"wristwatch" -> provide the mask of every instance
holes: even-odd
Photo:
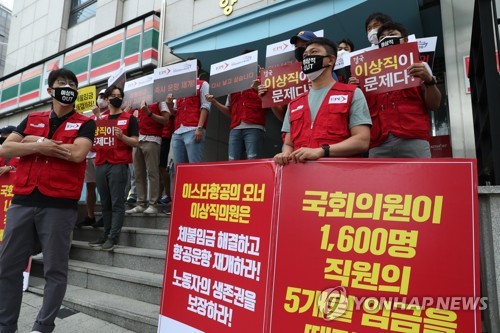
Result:
[[[203,130],[203,127],[201,126],[197,126],[197,128],[195,129],[199,130]]]
[[[437,83],[436,79],[433,75],[432,78],[433,79],[429,82],[424,82],[425,87],[426,86],[430,86],[438,84]]]
[[[44,139],[46,138],[42,137],[40,138],[35,142],[43,142],[46,140]]]
[[[323,149],[324,153],[324,157],[329,157],[330,155],[330,146],[328,144],[324,144],[320,147]]]

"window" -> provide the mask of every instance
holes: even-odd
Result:
[[[69,28],[88,19],[95,16],[96,12],[97,0],[71,0],[71,9],[69,21]]]

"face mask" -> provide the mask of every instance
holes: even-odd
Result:
[[[398,45],[401,44],[401,37],[393,36],[385,36],[379,43],[379,48],[382,48],[394,45]]]
[[[108,107],[108,101],[107,101],[104,99],[98,98],[97,100],[97,104],[100,109],[103,109]]]
[[[305,47],[297,47],[294,52],[295,58],[297,61],[302,62],[303,60],[303,54],[305,51]]]
[[[117,97],[114,98],[109,101],[111,105],[115,107],[116,108],[120,108],[122,104],[122,99],[121,99]]]
[[[323,65],[323,58],[328,57],[330,56],[324,56],[318,55],[316,56],[310,56],[306,57],[303,59],[302,68],[302,72],[307,76],[309,80],[313,81],[317,79],[323,72],[327,66],[325,68]]]
[[[337,53],[337,58],[342,58],[344,54],[346,54],[350,52],[346,50],[339,50]]]
[[[378,44],[378,39],[377,37],[378,29],[373,29],[369,31],[367,36],[368,40],[371,44]]]
[[[77,91],[68,86],[64,86],[62,87],[52,88],[53,94],[53,98],[57,100],[61,106],[67,106],[73,104],[76,100],[78,93]]]

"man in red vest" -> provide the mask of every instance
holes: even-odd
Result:
[[[291,161],[296,162],[304,162],[308,160],[314,160],[324,157],[340,157],[355,156],[368,150],[371,121],[365,98],[360,89],[353,85],[349,85],[336,82],[332,76],[332,72],[336,61],[337,48],[336,44],[325,38],[314,38],[307,44],[301,69],[311,82],[311,90],[299,96],[290,102],[283,124],[282,132],[286,133],[282,151],[273,158],[277,164],[286,165]]]
[[[97,187],[101,198],[104,233],[102,237],[94,241],[89,242],[89,246],[101,246],[101,250],[111,251],[118,242],[125,215],[125,201],[124,194],[128,179],[129,170],[128,166],[132,161],[132,147],[138,146],[139,126],[137,120],[132,114],[121,110],[124,94],[122,89],[112,84],[105,92],[105,97],[109,104],[109,114],[104,115],[99,119],[106,120],[116,120],[116,126],[114,126],[114,131],[116,143],[115,147],[96,146],[96,156],[95,161],[96,169],[95,174]]]
[[[228,146],[228,160],[242,160],[244,155],[248,159],[257,159],[263,157],[264,141],[266,117],[266,109],[262,108],[262,102],[258,95],[258,86],[261,82],[258,78],[250,88],[240,92],[231,93],[228,97],[224,106],[211,95],[207,93],[206,97],[207,101],[211,103],[218,109],[227,116],[231,118],[229,139]],[[242,54],[252,52],[249,50],[245,50]]]
[[[415,63],[407,68],[408,75],[422,79],[422,86],[415,87],[369,96],[367,99],[373,123],[371,134],[369,157],[393,157],[416,158],[431,158],[429,141],[430,137],[430,119],[428,110],[435,110],[439,108],[441,100],[441,94],[436,85],[436,81],[429,66],[425,63]],[[389,47],[393,45],[407,42],[408,33],[400,23],[388,22],[378,28],[379,47]]]
[[[34,112],[28,115],[7,139],[0,149],[0,157],[20,157],[13,189],[14,195],[11,205],[7,212],[3,243],[0,250],[0,331],[8,333],[16,331],[21,304],[23,273],[34,247],[36,238],[40,241],[44,260],[44,277],[46,282],[44,292],[44,300],[33,327],[32,331],[45,333],[54,331],[54,321],[61,305],[66,291],[71,232],[77,220],[77,205],[83,186],[86,156],[92,145],[95,131],[95,122],[88,117],[76,113],[74,106],[77,95],[78,82],[76,76],[69,70],[62,68],[49,73],[47,93],[52,97],[53,110],[44,112]]]

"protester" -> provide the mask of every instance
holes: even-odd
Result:
[[[162,138],[160,156],[160,166],[159,164],[160,172],[160,178],[162,187],[164,191],[165,195],[161,197],[158,201],[161,204],[169,204],[171,201],[170,182],[170,178],[168,164],[168,157],[170,152],[171,140],[172,135],[174,130],[174,117],[170,114],[170,119],[168,123],[164,125],[162,133]]]
[[[181,98],[174,101],[175,96],[168,94],[166,102],[169,110],[175,117],[174,132],[172,136],[172,146],[175,164],[182,163],[194,163],[203,161],[207,120],[211,104],[207,101],[205,97],[209,92],[209,83],[198,78],[196,85],[196,95],[191,97]],[[201,62],[197,59],[197,71],[201,70]]]
[[[109,104],[109,115],[104,115],[99,119],[106,120],[117,120],[117,124],[114,128],[114,133],[116,141],[116,146],[111,148],[101,147],[96,147],[96,178],[98,190],[101,198],[104,229],[103,237],[97,240],[89,242],[89,246],[102,246],[101,250],[111,251],[118,242],[125,215],[125,199],[124,194],[128,178],[128,164],[132,162],[132,147],[138,146],[139,127],[137,120],[134,116],[121,110],[121,105],[125,95],[122,89],[114,85],[106,89],[105,97]]]
[[[344,55],[354,51],[354,45],[352,41],[348,39],[342,39],[342,40],[338,42],[338,50],[337,55],[338,59],[344,59],[345,61],[349,61],[348,60],[343,58]],[[348,83],[350,76],[351,76],[350,67],[351,66],[347,65],[346,66],[340,69],[334,71],[336,74],[338,78],[338,82],[344,83]]]
[[[85,219],[76,225],[79,229],[83,226],[88,226],[99,227],[104,225],[101,217],[96,223],[94,211],[97,199],[96,193],[95,170],[95,159],[96,153],[94,149],[91,149],[87,155],[86,160],[86,168],[84,181],[86,185],[86,197],[87,215]],[[97,104],[93,106],[91,119],[95,120],[109,113],[108,106],[108,102],[104,96],[106,89],[102,89],[99,93],[96,103]]]
[[[44,275],[45,281],[44,300],[32,329],[33,331],[46,333],[54,331],[54,323],[66,291],[71,233],[77,220],[77,206],[83,185],[85,169],[85,158],[93,143],[95,128],[95,122],[88,117],[78,114],[73,107],[77,96],[78,81],[74,73],[64,68],[60,68],[49,73],[47,93],[52,97],[52,111],[30,113],[7,139],[0,149],[0,156],[6,158],[18,156],[20,160],[13,189],[14,195],[6,216],[6,225],[3,242],[0,251],[0,332],[15,333],[21,306],[23,275],[36,241],[40,241],[44,259]]]
[[[353,85],[344,84],[336,82],[331,75],[336,61],[337,49],[336,44],[325,38],[316,38],[307,43],[302,66],[302,70],[312,83],[311,89],[290,102],[283,124],[282,132],[286,133],[282,151],[273,158],[278,165],[287,165],[290,161],[297,162],[304,162],[308,160],[315,160],[322,157],[345,157],[358,155],[368,149],[369,142],[371,121],[365,98],[361,91]]]
[[[367,39],[372,45],[376,45],[379,41],[378,36],[378,29],[384,24],[388,22],[392,21],[391,17],[387,15],[380,12],[376,12],[368,16],[365,22],[365,30],[367,34]]]
[[[126,211],[127,214],[137,213],[156,214],[157,212],[156,204],[159,196],[160,177],[159,164],[161,142],[161,138],[163,127],[169,120],[169,112],[165,104],[161,109],[159,103],[149,105],[144,101],[142,101],[139,110],[139,144],[135,151],[133,158],[135,177],[137,192],[137,205],[133,208]]]

